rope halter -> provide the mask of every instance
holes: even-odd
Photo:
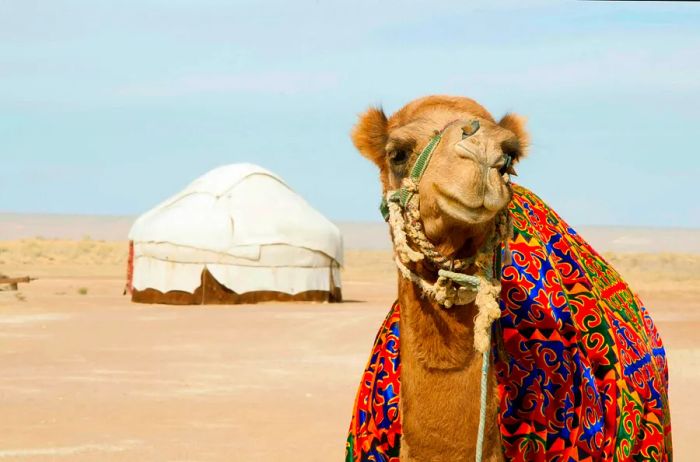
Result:
[[[483,447],[486,419],[486,408],[489,361],[491,342],[491,325],[501,314],[499,304],[501,288],[500,282],[501,264],[501,245],[505,247],[506,259],[511,260],[508,245],[512,232],[512,224],[507,209],[501,210],[495,217],[494,228],[481,248],[471,257],[460,259],[448,258],[439,252],[426,236],[420,217],[418,185],[447,126],[442,131],[434,135],[419,155],[411,169],[409,176],[403,180],[400,190],[389,191],[383,199],[380,210],[392,229],[396,264],[401,275],[418,286],[423,294],[432,298],[440,305],[448,309],[455,305],[463,305],[474,302],[478,310],[474,322],[474,348],[483,355],[480,385],[480,409],[475,461],[482,462]],[[426,260],[438,269],[437,279],[433,284],[407,267],[407,265]],[[463,127],[463,138],[473,135],[479,130],[479,120],[473,120],[468,127]],[[510,167],[511,158],[507,155],[504,170]],[[466,274],[472,267],[476,267],[476,274]]]
[[[420,215],[418,186],[434,152],[442,139],[445,128],[432,137],[421,152],[398,190],[389,191],[383,199],[380,210],[392,229],[396,265],[401,275],[415,284],[423,294],[433,299],[441,306],[448,309],[456,305],[463,305],[475,302],[478,310],[475,320],[474,346],[477,351],[483,352],[488,350],[490,343],[488,336],[492,322],[500,317],[499,299],[500,293],[501,244],[507,244],[512,228],[508,212],[504,209],[495,216],[494,227],[486,241],[474,255],[461,259],[449,258],[439,252],[426,236]],[[408,267],[423,261],[429,262],[438,270],[435,282],[428,281]],[[463,138],[475,134],[479,129],[479,120],[473,120],[468,126],[463,128]],[[468,274],[469,269],[477,268],[475,274]]]

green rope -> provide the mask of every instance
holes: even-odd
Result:
[[[477,438],[477,442],[475,460],[477,462],[481,462],[483,455],[483,444],[485,428],[486,414],[487,387],[490,356],[490,347],[482,354],[481,380],[480,385],[480,414]]]
[[[480,411],[475,460],[475,462],[481,462],[483,457],[483,444],[485,429],[486,417],[487,397],[488,375],[490,359],[491,341],[491,330],[487,331],[489,343],[489,347],[482,353],[482,362],[480,388]],[[497,246],[495,254],[493,272],[493,276],[496,280],[500,280],[502,268],[502,251],[501,246]]]
[[[439,133],[432,137],[427,145],[419,155],[411,169],[409,177],[417,186],[428,166],[432,155],[434,151],[441,139],[442,135]],[[408,190],[405,188],[400,188],[399,193],[400,203],[402,207],[405,207],[413,195],[413,192]]]
[[[480,285],[480,281],[479,277],[467,274],[459,273],[442,269],[438,271],[438,277],[443,277],[449,279],[453,281],[461,286],[465,287],[469,286],[477,291]]]
[[[419,155],[411,169],[409,178],[417,185],[428,166],[432,155],[434,151],[441,139],[441,134],[439,133],[431,138],[429,142]],[[413,195],[413,192],[401,187],[399,190],[395,192],[389,200],[395,200],[399,202],[403,208],[404,208]],[[389,211],[387,198],[383,197],[379,207],[379,210],[386,222],[389,218]]]
[[[435,148],[441,139],[441,134],[436,134],[431,138],[429,142],[418,157],[411,170],[410,177],[417,183],[421,178],[429,163],[432,154]]]

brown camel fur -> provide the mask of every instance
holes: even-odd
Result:
[[[524,155],[528,142],[523,119],[510,113],[497,122],[478,102],[463,97],[431,96],[411,102],[387,119],[381,108],[371,108],[362,115],[352,134],[353,142],[359,151],[378,166],[384,193],[399,188],[419,153],[436,131],[444,130],[443,136],[418,187],[421,217],[427,237],[443,255],[463,258],[474,254],[488,237],[497,213],[507,205],[512,195],[507,185],[509,174],[502,171],[505,153],[517,161]],[[481,356],[473,347],[475,307],[473,303],[445,309],[423,295],[413,283],[399,275],[399,300],[401,307],[401,408],[402,422],[401,461],[429,462],[474,460],[479,414]],[[494,374],[489,375],[487,420],[484,444],[484,461],[503,461],[499,430],[496,421],[498,402]],[[485,145],[474,146],[469,139],[463,140],[463,128],[476,119],[487,135]],[[416,263],[411,270],[429,280],[436,280],[436,270],[427,263]]]

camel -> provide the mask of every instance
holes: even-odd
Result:
[[[382,207],[390,226],[398,271],[398,298],[378,336],[359,391],[345,461],[393,461],[410,462],[534,460],[598,460],[614,456],[619,460],[671,460],[670,420],[668,410],[666,365],[660,338],[644,308],[611,267],[529,190],[510,183],[516,166],[526,155],[530,141],[523,117],[508,113],[498,121],[476,101],[465,97],[431,96],[414,100],[389,117],[379,108],[371,108],[361,115],[351,137],[358,151],[378,167],[384,200]],[[553,313],[544,326],[546,315],[520,319],[526,296],[538,284],[548,285],[554,273],[564,288],[541,303]],[[621,429],[631,429],[613,409],[624,401],[640,405],[633,414],[635,434],[629,436]],[[567,267],[563,259],[572,255],[598,269],[599,275],[588,276]],[[589,327],[591,316],[600,316],[617,328],[610,336]],[[551,245],[532,244],[545,234]],[[628,320],[635,328],[616,324]],[[555,257],[556,268],[547,265]],[[628,339],[632,346],[620,345]],[[550,353],[543,345],[553,345]]]

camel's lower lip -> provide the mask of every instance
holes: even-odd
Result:
[[[493,214],[482,205],[482,206],[476,208],[470,207],[460,200],[458,199],[457,195],[443,191],[436,185],[436,189],[438,190],[437,204],[441,212],[455,220],[459,221],[472,223],[481,221]]]

